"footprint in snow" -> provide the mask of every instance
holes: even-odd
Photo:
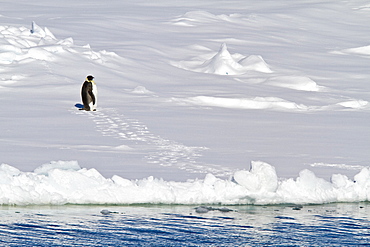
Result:
[[[148,164],[155,164],[168,167],[172,166],[194,173],[211,173],[215,175],[227,175],[231,173],[228,169],[221,168],[214,165],[205,164],[198,161],[198,158],[202,156],[202,152],[208,148],[202,147],[194,147],[186,146],[178,142],[166,139],[152,133],[145,124],[136,119],[126,118],[123,114],[119,114],[116,110],[107,108],[100,108],[99,111],[93,112],[88,112],[74,111],[74,113],[81,115],[88,115],[96,125],[96,129],[104,136],[110,137],[121,140],[127,143],[128,142],[130,147],[144,151],[146,153],[145,158]]]

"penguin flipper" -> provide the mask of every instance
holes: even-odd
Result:
[[[89,94],[92,100],[93,104],[94,106],[95,104],[95,100],[96,102],[95,97],[95,96],[92,91],[89,91]]]

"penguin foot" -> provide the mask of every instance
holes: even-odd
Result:
[[[91,110],[86,108],[81,108],[78,110],[82,110],[89,111]],[[94,111],[95,111],[95,110],[94,109]]]

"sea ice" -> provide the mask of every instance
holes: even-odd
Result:
[[[137,203],[164,204],[275,204],[289,203],[300,204],[338,202],[354,202],[370,200],[370,168],[364,168],[355,176],[353,181],[341,174],[334,174],[330,182],[316,176],[313,172],[306,169],[301,171],[298,178],[279,179],[273,166],[259,161],[252,162],[250,170],[236,171],[231,179],[220,179],[211,174],[207,174],[205,178],[183,182],[166,181],[152,177],[145,178],[140,180],[130,180],[117,176],[110,178],[105,178],[95,169],[80,168],[77,162],[58,161],[43,165],[31,172],[23,172],[11,166],[3,164],[0,167],[0,204],[21,205],[50,204],[57,205],[70,203],[75,204],[133,204]],[[226,211],[226,209],[201,206],[195,211],[202,213],[212,210]],[[111,213],[103,210],[102,214]]]

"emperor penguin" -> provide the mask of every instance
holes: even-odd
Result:
[[[93,79],[95,78],[91,75],[88,75],[86,79],[82,86],[81,90],[81,94],[82,100],[84,107],[79,110],[93,111],[96,111],[97,103],[97,88],[96,84]]]

